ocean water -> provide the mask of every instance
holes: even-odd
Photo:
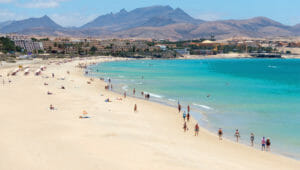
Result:
[[[122,93],[126,90],[128,95],[132,95],[132,89],[135,88],[138,94],[142,91],[150,94],[152,100],[177,107],[178,100],[185,109],[188,104],[191,106],[192,115],[198,120],[201,125],[216,134],[218,128],[223,128],[225,138],[234,139],[235,129],[239,129],[242,143],[249,145],[251,131],[255,134],[255,147],[259,149],[261,138],[264,136],[271,139],[271,150],[276,153],[291,157],[300,160],[300,60],[294,59],[205,59],[201,60],[139,60],[108,62],[90,66],[91,76],[106,78],[111,78],[115,91]]]

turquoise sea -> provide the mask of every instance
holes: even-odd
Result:
[[[152,100],[177,107],[178,100],[185,109],[188,103],[191,107],[192,114],[199,122],[204,127],[216,134],[218,128],[223,128],[225,138],[233,139],[235,128],[240,130],[242,143],[249,145],[251,131],[255,134],[255,147],[259,148],[261,139],[264,136],[270,138],[272,143],[271,148],[272,152],[294,158],[300,160],[300,60],[294,59],[204,59],[202,60],[140,60],[122,61],[101,63],[89,67],[91,76],[106,78],[111,78],[115,91],[122,93],[126,90],[128,95],[132,95],[132,89],[136,88],[138,94],[142,91],[150,94]]]

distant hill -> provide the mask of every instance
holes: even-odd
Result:
[[[0,30],[0,32],[5,33],[14,33],[35,34],[37,30],[41,30],[40,31],[36,33],[38,34],[41,32],[47,33],[48,34],[52,34],[54,30],[55,31],[64,28],[57,24],[53,21],[46,15],[40,18],[31,18],[19,21],[14,21],[7,25],[3,26]]]
[[[149,6],[151,7],[138,8],[128,12],[124,9],[123,9],[116,13],[111,13],[104,15],[98,17],[92,21],[80,27],[73,27],[65,28],[57,24],[47,16],[44,16],[40,18],[32,18],[19,21],[11,21],[3,23],[0,23],[0,33],[11,33],[43,35],[68,36],[90,36],[108,38],[143,38],[166,39],[174,39],[172,40],[184,39],[207,38],[212,32],[216,37],[218,39],[229,38],[238,36],[245,37],[259,37],[300,36],[300,25],[291,26],[287,26],[265,17],[257,17],[249,19],[239,20],[203,21],[192,17],[179,8],[174,9],[169,6]]]
[[[4,22],[0,22],[0,29],[12,23],[14,21],[6,21]]]

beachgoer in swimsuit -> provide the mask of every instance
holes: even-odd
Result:
[[[251,145],[252,146],[254,146],[254,138],[255,138],[253,133],[252,132],[250,137]]]
[[[50,110],[54,110],[54,108],[52,104],[50,104],[50,108],[49,106]]]
[[[270,151],[270,147],[271,143],[269,138],[267,138],[266,143],[266,151]]]
[[[186,116],[186,112],[184,110],[183,115],[183,120],[185,121]]]
[[[178,108],[179,114],[181,111],[181,106],[182,105],[178,104]]]
[[[134,87],[133,91],[133,95],[135,95],[135,91],[136,92]]]
[[[186,122],[184,122],[183,128],[185,133],[187,130],[188,130]]]
[[[198,122],[195,126],[195,136],[198,136],[199,131],[199,127]]]
[[[190,106],[188,104],[187,109],[188,113],[190,113]]]
[[[237,128],[234,136],[236,137],[236,141],[238,142],[240,137],[240,134]]]
[[[126,92],[124,92],[124,98],[126,98]]]
[[[264,136],[261,142],[262,146],[262,151],[265,151],[266,141],[265,142],[265,138]]]
[[[219,140],[223,140],[222,139],[223,132],[221,128],[219,128],[218,132]]]
[[[134,112],[137,112],[137,105],[135,103],[134,108]]]

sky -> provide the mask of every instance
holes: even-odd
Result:
[[[143,7],[157,5],[169,5],[174,8],[181,8],[190,15],[195,18],[211,21],[215,20],[232,19],[245,19],[260,16],[265,16],[287,25],[294,25],[300,23],[300,0],[0,0],[0,22],[10,20],[19,20],[34,17],[40,17],[46,15],[62,26],[80,26],[94,19],[98,16],[112,12],[115,13],[124,8],[128,11],[138,8]]]

